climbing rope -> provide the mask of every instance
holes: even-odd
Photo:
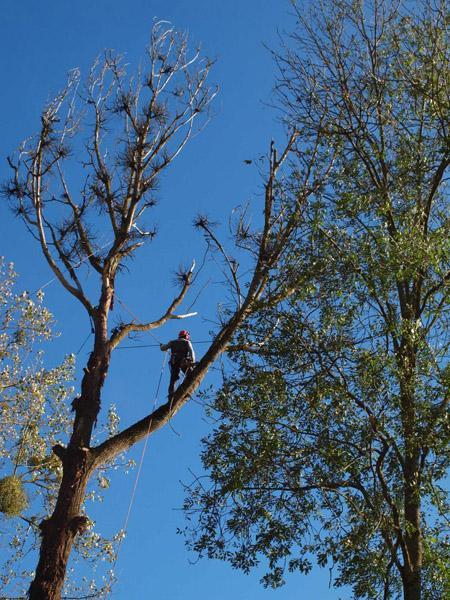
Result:
[[[116,294],[116,297],[118,301],[127,312],[134,318],[137,323],[138,323],[142,322],[140,320],[128,306],[119,298],[118,298]],[[158,344],[158,345],[161,343],[159,339],[153,334],[151,330],[148,330],[147,333],[149,333],[155,340]]]
[[[120,346],[115,349],[117,350],[135,349],[144,348],[151,348],[160,347],[160,346],[159,342],[158,344],[144,344],[140,345],[140,344],[125,346]],[[198,345],[199,344],[208,344],[215,340],[202,340],[200,341],[192,341],[192,344]]]
[[[78,356],[79,355],[81,351],[84,347],[93,333],[91,330],[79,348],[75,355],[76,356]]]
[[[210,283],[211,282],[211,278],[209,278],[202,287],[197,294],[192,302],[186,310],[188,313],[193,308],[197,301],[200,296],[206,288]]]
[[[122,529],[123,534],[118,541],[114,559],[111,570],[110,581],[108,588],[105,592],[105,597],[112,592],[113,578],[113,573],[117,562],[123,539],[124,539],[128,525],[137,489],[148,444],[149,435],[153,420],[151,418],[147,429],[135,479],[130,498],[126,515]],[[167,356],[167,352],[164,352],[162,365],[152,409],[152,414],[155,410],[156,406],[159,397],[159,393]]]

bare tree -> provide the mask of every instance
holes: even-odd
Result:
[[[30,599],[60,599],[68,560],[75,537],[86,529],[89,520],[81,511],[87,482],[96,470],[141,439],[165,425],[197,389],[213,363],[226,348],[233,335],[254,310],[269,281],[269,275],[283,253],[290,235],[297,226],[302,207],[315,187],[308,184],[311,168],[295,203],[285,206],[278,193],[277,178],[289,153],[299,142],[298,132],[292,133],[283,152],[278,156],[272,142],[267,176],[264,183],[264,208],[261,229],[252,232],[243,215],[238,221],[235,241],[242,251],[250,250],[253,268],[242,277],[236,260],[231,258],[215,234],[208,218],[200,217],[196,224],[206,237],[210,247],[221,253],[235,300],[222,317],[211,345],[168,402],[126,429],[95,447],[91,447],[91,436],[101,405],[101,390],[108,373],[112,351],[130,334],[153,330],[174,317],[193,281],[193,268],[180,273],[180,291],[159,317],[144,324],[129,321],[111,329],[108,324],[116,279],[125,260],[155,234],[142,223],[144,212],[155,204],[153,194],[158,177],[180,153],[190,137],[195,123],[201,123],[216,91],[206,85],[211,62],[201,58],[199,52],[189,55],[186,37],[173,30],[167,23],[158,23],[153,28],[145,67],[135,79],[129,79],[119,58],[110,52],[96,62],[83,89],[77,72],[72,73],[67,87],[43,111],[39,135],[25,143],[15,159],[8,159],[14,175],[4,189],[31,234],[35,237],[52,271],[66,291],[81,303],[92,322],[94,333],[93,347],[86,365],[79,394],[72,403],[75,414],[72,433],[67,447],[56,446],[52,449],[62,462],[63,476],[53,513],[40,524],[42,539],[39,561],[29,592]],[[70,141],[75,155],[79,155],[87,174],[79,192],[72,191],[65,165],[71,154]],[[98,277],[98,296],[93,301],[83,286],[80,271],[88,266]],[[87,142],[82,148],[78,135],[81,123],[87,123],[91,130]],[[112,243],[105,249],[96,231],[110,232]],[[83,113],[76,108],[81,97]],[[288,291],[277,289],[274,294],[282,295]]]

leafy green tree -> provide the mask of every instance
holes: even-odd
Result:
[[[68,382],[74,378],[74,355],[68,356],[59,366],[49,369],[44,368],[42,342],[53,339],[53,317],[43,304],[43,293],[32,299],[26,291],[18,295],[14,290],[16,275],[12,265],[6,265],[1,258],[0,267],[0,403],[2,417],[0,421],[0,461],[2,476],[0,483],[0,507],[3,533],[7,533],[11,556],[2,573],[2,583],[5,587],[21,570],[17,566],[22,558],[36,541],[39,521],[49,508],[61,477],[61,466],[51,450],[52,445],[60,442],[67,434],[70,421],[67,400],[73,391]]]
[[[448,448],[449,356],[449,212],[444,179],[449,163],[449,98],[448,7],[442,2],[395,3],[378,0],[369,5],[358,1],[323,2],[306,15],[296,8],[298,27],[275,57],[281,70],[277,90],[285,121],[306,137],[322,133],[318,156],[333,156],[333,167],[326,185],[321,186],[302,214],[302,223],[268,289],[284,291],[284,302],[263,301],[247,332],[236,336],[232,356],[234,367],[208,408],[218,421],[213,433],[204,440],[203,461],[210,483],[200,480],[191,487],[185,506],[194,523],[187,541],[196,552],[225,560],[247,572],[263,559],[269,565],[264,584],[281,586],[286,571],[310,572],[313,555],[320,566],[331,565],[335,586],[351,585],[355,598],[435,599],[448,597],[450,589],[447,505],[444,484],[449,462]],[[285,204],[299,195],[297,180],[305,175],[305,151],[292,165],[292,175],[283,182]]]

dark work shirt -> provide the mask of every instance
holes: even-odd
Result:
[[[171,361],[176,363],[180,363],[183,359],[188,359],[195,363],[195,353],[191,343],[187,340],[183,338],[178,338],[170,341],[166,344],[161,344],[160,349],[164,351],[170,349],[171,351]]]

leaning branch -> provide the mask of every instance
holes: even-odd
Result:
[[[170,401],[159,407],[149,415],[134,424],[118,434],[96,447],[91,449],[91,455],[93,459],[92,470],[111,460],[120,453],[125,451],[140,440],[156,431],[168,423],[189,399],[201,383],[213,363],[226,348],[237,328],[247,316],[249,308],[248,303],[246,307],[235,313],[228,323],[222,328],[206,353],[193,370],[188,374],[183,382],[176,390]]]
[[[275,153],[272,147],[272,158],[270,172],[266,187],[263,236],[260,243],[265,245],[260,251],[243,303],[220,329],[206,353],[193,369],[189,373],[168,402],[158,408],[149,415],[98,446],[91,449],[92,463],[92,470],[111,460],[120,453],[125,451],[138,441],[158,430],[172,419],[198,388],[213,363],[226,349],[230,343],[235,333],[256,308],[259,300],[265,289],[270,271],[275,265],[281,251],[273,252],[267,252],[267,245],[269,233],[273,217],[273,183],[276,172],[280,166],[281,162],[276,160]],[[129,324],[125,326],[112,336],[110,343],[113,348],[131,331],[146,331],[162,324],[168,320],[185,295],[191,279],[193,266],[187,277],[183,289],[162,318],[155,322],[144,325]],[[283,152],[283,160],[287,156],[287,152]]]

